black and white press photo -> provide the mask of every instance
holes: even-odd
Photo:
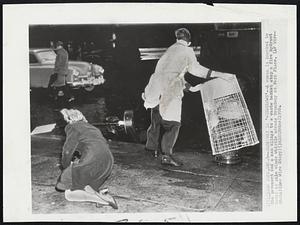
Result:
[[[105,4],[93,4],[102,14],[91,8],[91,16],[68,14],[60,21],[41,15],[55,9],[56,4],[49,4],[47,10],[38,11],[33,20],[28,19],[22,29],[25,41],[16,60],[24,58],[20,68],[24,68],[22,91],[24,100],[19,106],[24,108],[24,126],[18,123],[20,129],[15,134],[20,136],[22,130],[26,130],[26,158],[17,157],[17,161],[25,163],[24,172],[28,174],[19,179],[27,184],[26,207],[33,220],[52,221],[85,221],[142,222],[159,221],[170,222],[197,221],[198,216],[203,221],[222,221],[215,218],[213,214],[228,215],[244,215],[248,213],[262,215],[267,206],[285,204],[282,164],[285,160],[279,130],[285,124],[281,121],[285,114],[278,92],[282,89],[279,78],[281,73],[280,60],[281,32],[269,31],[265,22],[251,16],[239,19],[225,7],[220,10],[220,19],[205,18],[205,13],[197,16],[196,11],[191,9],[191,13],[180,19],[175,16],[177,11],[170,5],[170,18],[163,14],[160,21],[156,14],[165,8],[157,6],[158,12],[153,9],[155,4],[149,5],[149,11],[143,16],[138,8],[147,7],[147,3],[134,8],[118,8]],[[67,3],[60,11],[53,11],[55,15],[62,15],[68,7]],[[82,11],[92,6],[82,3]],[[214,12],[212,6],[205,5],[208,11]],[[5,38],[4,46],[10,42]]]
[[[120,212],[188,212],[227,211],[262,211],[262,172],[260,136],[261,130],[261,96],[260,23],[208,23],[204,24],[133,24],[35,25],[29,26],[30,113],[31,119],[31,130],[35,132],[31,137],[32,213]],[[51,123],[51,130],[38,131]]]

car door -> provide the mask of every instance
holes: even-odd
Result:
[[[50,64],[43,64],[39,62],[37,57],[36,56],[33,52],[30,52],[29,56],[30,62],[30,88],[47,88],[51,74],[53,73],[53,69],[54,65]]]

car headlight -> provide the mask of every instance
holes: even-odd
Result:
[[[103,67],[102,67],[98,65],[94,65],[94,71],[96,74],[100,74],[98,73],[103,74],[104,72],[104,71]]]
[[[99,66],[98,69],[99,72],[103,74],[104,72],[104,71],[103,67]]]

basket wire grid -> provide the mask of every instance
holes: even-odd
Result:
[[[204,110],[209,133],[212,150],[213,155],[234,151],[239,149],[259,143],[253,123],[244,98],[238,83],[237,79],[234,77],[228,81],[217,79],[207,82],[201,90],[201,92]],[[222,85],[225,82],[231,82],[227,83],[224,91],[225,95],[222,97],[219,90],[217,94],[213,93],[211,89],[222,90]]]

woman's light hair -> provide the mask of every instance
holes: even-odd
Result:
[[[66,122],[71,124],[72,123],[80,121],[88,122],[85,117],[79,110],[73,109],[63,109],[59,112],[63,115],[64,119]]]

